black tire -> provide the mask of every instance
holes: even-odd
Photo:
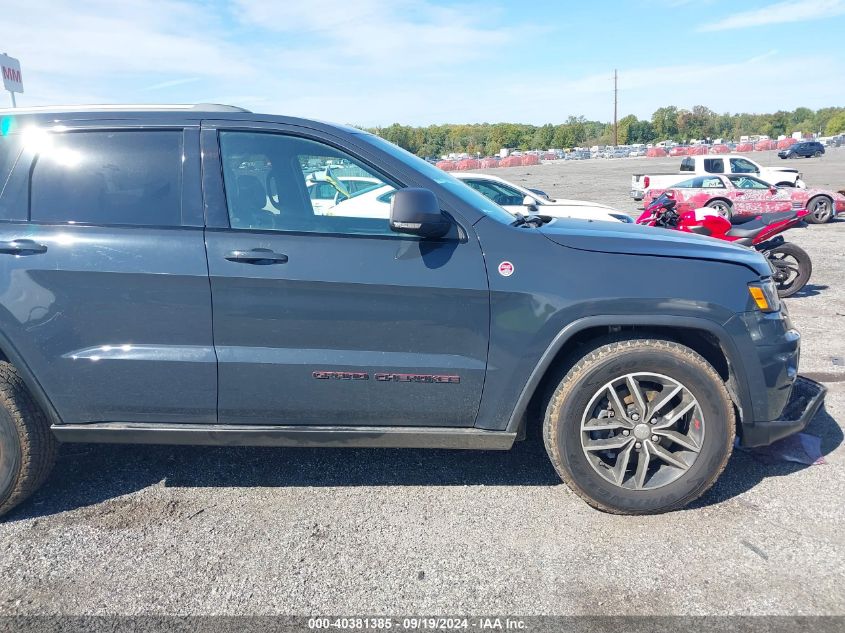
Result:
[[[731,221],[733,214],[732,206],[730,202],[724,199],[715,199],[707,202],[705,206],[714,209],[723,217],[729,221]]]
[[[15,368],[7,362],[0,361],[0,516],[6,514],[41,486],[48,476],[54,464],[57,444],[51,431],[48,419],[32,397]]]
[[[776,284],[779,297],[784,298],[789,297],[800,291],[810,279],[812,272],[812,263],[808,254],[800,247],[792,243],[786,242],[768,251],[768,258],[775,269],[774,279]]]
[[[828,222],[834,217],[833,208],[833,200],[825,196],[817,196],[808,201],[807,208],[810,213],[804,218],[807,222],[814,224],[823,224]]]
[[[775,184],[778,187],[789,187],[794,188],[795,184],[791,182],[785,181],[783,181]]]
[[[813,154],[813,158],[814,157],[818,158],[822,156],[822,152],[818,151],[817,151]]]
[[[724,383],[712,366],[696,352],[677,343],[658,339],[632,339],[605,344],[594,349],[576,363],[564,376],[548,402],[544,424],[544,439],[547,451],[558,474],[567,485],[590,505],[602,511],[618,514],[654,514],[682,508],[700,496],[711,487],[725,467],[732,451],[735,434],[734,408]],[[582,445],[584,438],[582,423],[596,397],[612,382],[632,372],[658,374],[682,384],[700,406],[703,434],[697,455],[687,469],[670,482],[650,489],[630,489],[609,480],[587,457],[587,450]],[[639,448],[648,448],[648,439],[643,439]],[[656,394],[647,401],[649,406],[655,403]],[[658,460],[656,468],[668,467]],[[628,470],[622,468],[623,484]],[[628,482],[637,474],[627,475]],[[639,466],[640,454],[635,457]]]

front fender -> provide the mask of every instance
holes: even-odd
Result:
[[[523,387],[507,421],[506,430],[510,432],[516,432],[524,416],[530,401],[560,351],[580,333],[590,328],[616,326],[627,327],[632,326],[665,330],[695,330],[707,332],[717,339],[729,363],[734,381],[732,394],[740,411],[750,410],[751,400],[745,376],[746,374],[741,352],[735,343],[735,336],[730,333],[725,325],[703,318],[648,314],[637,315],[597,315],[583,318],[566,325],[551,341]]]
[[[570,338],[589,327],[628,326],[695,329],[710,333],[719,340],[738,377],[744,375],[743,354],[737,352],[738,338],[748,338],[748,333],[732,332],[726,325],[735,315],[748,309],[748,283],[760,277],[736,259],[706,260],[657,254],[613,253],[582,250],[556,244],[534,229],[517,229],[482,220],[476,227],[486,260],[490,290],[490,339],[487,371],[476,427],[491,430],[504,430],[516,424],[550,364]],[[737,404],[744,409],[748,401],[744,385],[737,389]],[[497,270],[502,260],[512,263],[512,274],[503,277]],[[615,226],[606,229],[612,233],[622,230]]]

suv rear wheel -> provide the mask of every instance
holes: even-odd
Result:
[[[545,444],[553,465],[564,482],[591,505],[603,511],[622,514],[644,514],[664,512],[683,507],[707,491],[722,472],[731,454],[735,433],[734,409],[723,381],[707,361],[691,349],[670,341],[655,339],[634,339],[606,344],[585,355],[563,378],[548,403],[544,425]]]
[[[10,363],[0,361],[0,517],[23,501],[42,484],[49,474],[55,460],[56,443],[46,416],[34,400],[17,371]]]

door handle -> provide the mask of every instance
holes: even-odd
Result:
[[[47,246],[28,239],[16,239],[8,241],[0,241],[0,253],[5,254],[22,255],[39,254],[47,252]]]
[[[275,252],[270,249],[258,248],[249,250],[232,250],[226,254],[225,259],[232,262],[256,264],[263,265],[288,263],[288,255]]]

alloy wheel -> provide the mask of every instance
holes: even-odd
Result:
[[[677,380],[661,374],[642,372],[623,375],[609,382],[596,391],[585,409],[581,422],[581,442],[583,453],[593,469],[609,482],[619,487],[634,490],[651,490],[670,484],[687,472],[697,459],[704,440],[705,422],[700,405],[689,389]]]
[[[715,211],[722,217],[728,219],[730,214],[728,205],[723,203],[716,203],[710,206]]]
[[[826,199],[817,199],[814,204],[814,208],[812,212],[813,215],[819,223],[826,223],[831,214],[831,203]]]

